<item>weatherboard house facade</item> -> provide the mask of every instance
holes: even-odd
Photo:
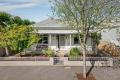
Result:
[[[56,51],[59,50],[69,51],[71,48],[76,47],[80,47],[78,38],[77,37],[77,30],[74,30],[74,29],[64,25],[64,24],[61,23],[54,19],[47,19],[45,20],[44,20],[35,24],[34,27],[36,30],[37,28],[37,32],[41,37],[41,38],[37,45],[39,45],[46,46]],[[116,33],[116,29],[112,29],[108,31],[106,32],[107,31],[103,31],[101,32],[102,36],[102,40],[104,41],[113,42],[117,44],[118,46],[119,44],[117,40],[118,36]],[[87,43],[87,50],[92,50],[91,45],[92,43],[91,38],[88,38]]]

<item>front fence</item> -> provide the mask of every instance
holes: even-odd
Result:
[[[47,57],[0,57],[0,66],[3,65],[8,66],[6,65],[10,66],[8,65],[14,65],[12,66],[17,65],[17,66],[21,65],[25,66],[26,65],[41,65],[45,66],[43,65],[49,66],[49,65],[51,66],[56,65],[60,66],[58,65],[63,66],[83,66],[83,58],[81,57],[49,57],[51,58]],[[113,66],[113,58],[105,57],[86,57],[86,65],[89,66]]]
[[[113,66],[113,59],[108,57],[86,57],[86,66]],[[65,65],[68,66],[72,65],[73,66],[82,66],[83,64],[83,58],[81,57],[68,57],[70,58],[66,58],[64,62]]]
[[[109,57],[86,57],[86,61],[105,61],[109,60]],[[68,60],[71,61],[82,61],[84,59],[81,57],[68,57]]]
[[[53,61],[52,63],[53,59],[54,58],[44,57],[0,57],[0,66],[46,66],[53,65]]]
[[[51,59],[48,57],[0,57],[0,61],[49,61]]]
[[[120,57],[113,57],[113,68],[119,68],[120,66]]]

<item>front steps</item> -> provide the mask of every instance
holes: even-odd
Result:
[[[67,53],[66,50],[57,50],[56,53],[57,56],[60,57],[65,57],[63,56]]]
[[[64,55],[68,52],[65,50],[56,50],[56,57],[53,58],[54,64],[56,66],[64,65]]]

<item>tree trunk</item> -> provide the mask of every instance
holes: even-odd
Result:
[[[98,54],[98,50],[97,46],[99,45],[95,44],[95,54],[97,55]]]
[[[83,58],[83,77],[86,78],[86,39],[85,37],[82,42],[82,38],[80,36],[80,34],[78,30],[78,35],[81,46],[80,44],[81,48],[82,46]]]
[[[86,48],[84,44],[83,47],[83,77],[86,78]]]
[[[6,43],[5,46],[6,44],[5,48],[6,56],[9,56],[8,45],[7,44],[7,40],[4,42]]]
[[[6,56],[9,56],[9,53],[7,45],[5,48]]]

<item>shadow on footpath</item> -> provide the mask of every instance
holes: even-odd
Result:
[[[92,71],[94,67],[95,61],[94,60],[92,61],[91,62],[92,65],[86,74],[86,76],[89,76]]]

